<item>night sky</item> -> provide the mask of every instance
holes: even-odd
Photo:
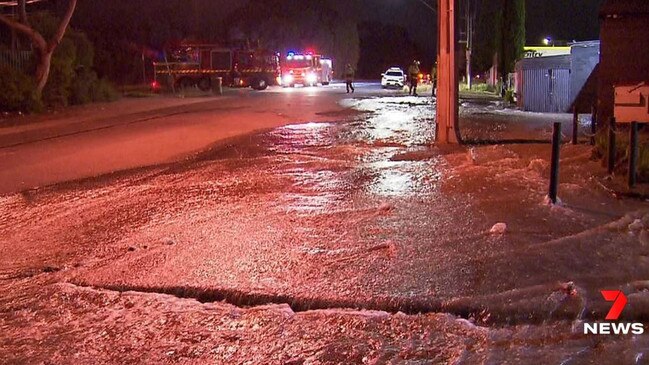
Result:
[[[574,41],[582,41],[599,39],[599,27],[598,10],[603,0],[527,0],[527,40],[529,45],[538,44],[545,36],[550,36],[557,40]]]
[[[598,39],[599,26],[598,9],[603,0],[527,0],[527,45],[539,45],[544,37],[549,36],[556,40],[579,41]],[[436,15],[417,0],[322,0],[327,2],[341,13],[360,21],[371,20],[401,25],[407,29],[411,37],[421,49],[430,54],[435,54],[436,20]],[[222,1],[228,7],[233,7],[233,1]],[[428,3],[436,5],[436,0],[427,0]]]

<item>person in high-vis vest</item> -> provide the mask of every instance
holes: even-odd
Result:
[[[409,83],[410,81],[409,95],[411,95],[418,96],[417,91],[418,81],[420,70],[419,66],[420,62],[416,60],[415,59],[408,69]]]

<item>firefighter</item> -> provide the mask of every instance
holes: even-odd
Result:
[[[432,92],[432,96],[435,97],[436,96],[437,80],[437,63],[436,61],[432,68],[431,73]]]
[[[420,71],[419,64],[421,63],[415,59],[408,69],[409,80],[410,82],[409,95],[411,95],[418,96],[417,91],[418,79]]]
[[[241,74],[238,63],[235,63],[230,73],[231,84],[229,85],[232,87],[236,87],[240,86]]]
[[[352,66],[348,63],[346,66],[345,71],[346,87],[347,93],[354,93],[355,89],[354,90],[353,84],[355,73],[355,72]]]

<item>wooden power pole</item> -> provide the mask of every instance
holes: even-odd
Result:
[[[455,0],[438,0],[438,24],[439,28],[438,39],[438,68],[437,72],[438,84],[436,118],[436,142],[440,144],[459,143],[458,116],[458,82],[456,58]]]

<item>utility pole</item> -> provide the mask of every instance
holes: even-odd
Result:
[[[456,59],[455,0],[438,0],[438,22],[439,26],[438,41],[438,87],[436,117],[436,142],[442,144],[455,143],[459,143],[458,116],[458,83]]]
[[[463,12],[464,14],[463,18],[465,27],[464,32],[460,32],[460,38],[459,43],[465,45],[466,75],[466,84],[468,89],[471,90],[472,84],[472,55],[475,30],[475,15],[477,10],[474,6],[474,0],[463,0],[461,4],[463,8],[457,11]]]
[[[474,10],[472,6],[473,0],[466,0],[466,15],[465,13],[466,21],[466,67],[467,87],[470,91],[472,87],[472,53],[474,30],[475,14]]]

